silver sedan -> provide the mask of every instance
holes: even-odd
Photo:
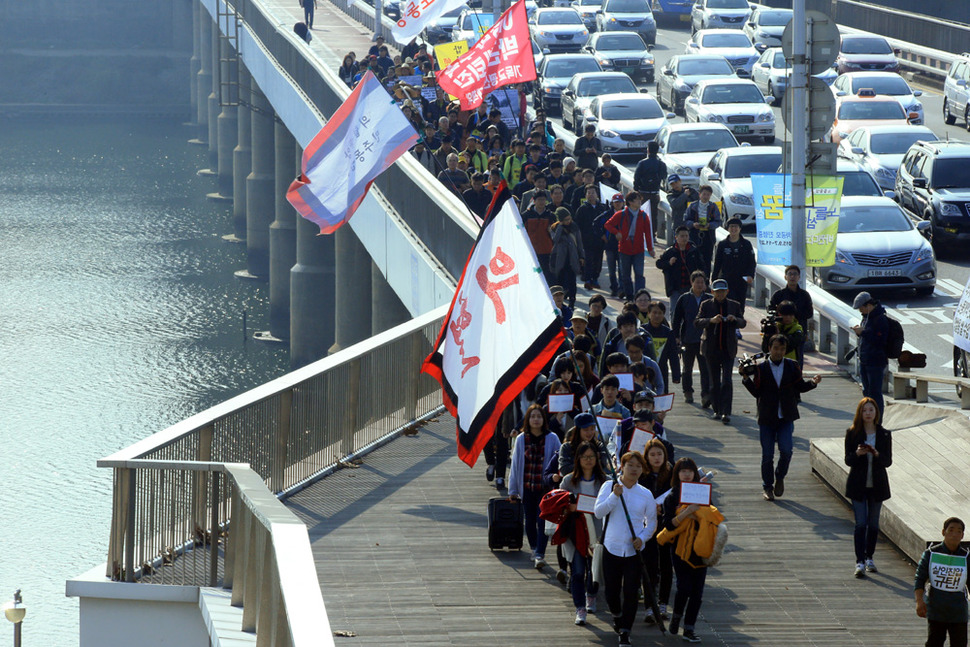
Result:
[[[885,191],[894,191],[897,171],[905,154],[913,143],[920,141],[937,141],[937,136],[926,126],[869,126],[856,129],[845,139],[840,142],[838,150],[839,155],[858,163],[875,177],[880,187]]]
[[[654,139],[660,129],[676,116],[672,113],[664,113],[656,99],[648,95],[623,93],[603,95],[595,98],[585,112],[583,126],[591,124],[596,127],[596,136],[600,139],[604,151],[615,156],[635,154],[641,156],[646,154],[648,143]]]

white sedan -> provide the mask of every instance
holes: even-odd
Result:
[[[646,155],[648,143],[654,140],[658,132],[669,120],[676,116],[672,113],[665,113],[655,98],[646,94],[623,93],[602,95],[593,99],[584,115],[584,126],[592,124],[596,129],[596,135],[602,143],[603,151],[615,155],[633,154]]]
[[[836,96],[857,95],[860,89],[866,88],[874,91],[876,95],[891,96],[897,99],[907,113],[917,113],[919,117],[910,119],[910,123],[921,126],[924,122],[923,106],[918,97],[922,96],[922,91],[912,90],[908,84],[899,74],[892,72],[853,72],[840,75],[832,84],[832,89]]]
[[[657,135],[660,156],[667,166],[668,172],[679,175],[685,185],[696,189],[699,185],[699,177],[702,169],[719,149],[738,147],[738,141],[729,129],[723,124],[715,123],[693,124],[678,123],[665,125]]]
[[[713,191],[712,200],[720,203],[724,223],[729,218],[740,218],[744,224],[754,224],[755,218],[751,173],[776,173],[782,165],[782,148],[773,146],[769,147],[756,147],[745,144],[739,147],[720,149],[701,171],[700,184],[710,184]]]
[[[897,171],[905,154],[913,143],[920,141],[935,141],[939,138],[927,126],[867,126],[858,128],[839,143],[838,153],[841,156],[854,161],[873,174],[883,191],[894,191]]]
[[[775,124],[774,113],[767,104],[773,102],[773,97],[766,97],[752,81],[744,79],[703,80],[695,86],[685,104],[685,119],[689,122],[704,123],[721,123],[726,125],[737,138],[761,138],[765,143],[772,144],[775,139]]]
[[[741,31],[732,29],[708,29],[696,32],[687,43],[685,49],[685,54],[702,54],[723,56],[737,70],[750,75],[753,66],[760,54],[748,36]]]

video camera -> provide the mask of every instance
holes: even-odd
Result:
[[[774,306],[769,306],[766,311],[766,316],[762,318],[760,323],[761,327],[761,333],[764,338],[768,338],[777,333],[777,324],[782,321]]]
[[[755,374],[759,360],[763,360],[766,356],[764,352],[750,356],[745,353],[739,361],[739,371],[742,376],[749,377]]]

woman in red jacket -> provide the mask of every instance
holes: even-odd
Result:
[[[631,298],[636,290],[645,287],[644,272],[644,251],[654,258],[652,229],[649,216],[640,207],[643,201],[641,195],[636,191],[628,193],[625,199],[627,207],[617,212],[605,223],[605,229],[616,236],[618,240],[618,251],[624,298]],[[631,270],[634,275],[631,281]]]

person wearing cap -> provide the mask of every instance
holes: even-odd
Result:
[[[889,323],[885,308],[867,292],[860,292],[853,301],[853,308],[859,310],[863,317],[861,324],[854,326],[853,330],[859,339],[859,369],[864,397],[872,398],[877,404],[881,418],[884,412],[884,403],[882,391],[884,375],[888,365],[888,357],[886,353],[886,345],[889,333]]]
[[[609,457],[606,447],[601,441],[601,436],[594,416],[587,411],[576,415],[574,419],[574,428],[568,431],[564,442],[560,449],[558,457],[558,472],[562,478],[572,472],[575,465],[575,451],[580,444],[587,442],[595,446],[596,451],[599,456],[599,462],[604,471],[609,471]]]
[[[643,159],[637,164],[634,174],[634,190],[641,193],[645,201],[649,203],[649,212],[651,216],[653,225],[653,236],[657,235],[659,203],[659,194],[663,180],[667,177],[667,165],[658,157],[659,143],[651,140],[648,144],[648,152],[647,157]]]
[[[626,196],[624,209],[614,214],[605,224],[605,229],[618,238],[618,253],[620,264],[620,272],[624,293],[628,298],[645,286],[644,271],[644,252],[654,257],[653,236],[648,215],[641,209],[642,197],[638,192],[632,191]]]
[[[567,330],[571,327],[572,315],[573,312],[572,307],[565,303],[565,289],[560,285],[554,285],[550,287],[550,292],[553,298],[555,307],[559,310],[563,325]]]
[[[582,272],[584,261],[584,251],[582,237],[578,225],[574,222],[569,210],[563,207],[557,207],[555,211],[556,219],[550,226],[549,231],[552,241],[552,248],[549,263],[553,279],[565,288],[565,300],[571,309],[575,305],[577,286],[577,275]]]
[[[547,147],[551,147],[556,138],[551,122],[547,121],[545,110],[540,107],[535,109],[535,119],[528,125],[528,132],[532,132],[538,129],[543,135],[543,144]]]
[[[470,134],[478,135],[484,141],[487,133],[488,119],[488,112],[489,104],[483,100],[476,108],[468,118],[466,122],[466,126]]]
[[[580,229],[586,261],[584,267],[583,277],[585,289],[600,288],[598,279],[602,269],[604,245],[602,238],[604,232],[598,231],[595,223],[598,217],[613,215],[609,207],[601,202],[598,187],[590,185],[586,187],[584,200],[575,212],[575,219]]]
[[[598,355],[598,341],[594,335],[588,330],[588,324],[587,315],[584,311],[576,309],[571,316],[571,326],[568,333],[574,344],[579,340],[584,338],[588,340],[590,349],[590,355],[594,356]]]
[[[707,408],[711,405],[710,394],[710,379],[706,362],[700,354],[702,332],[693,324],[703,301],[713,298],[708,289],[707,277],[703,271],[695,270],[691,275],[691,290],[679,298],[674,310],[672,330],[682,349],[683,362],[682,383],[685,403],[693,403],[693,368],[696,359],[700,375],[702,408]]]
[[[701,185],[698,190],[698,201],[689,203],[684,218],[684,224],[691,231],[691,240],[699,247],[704,264],[703,270],[708,274],[711,264],[716,237],[717,228],[721,226],[721,215],[717,204],[711,201],[713,190],[710,185]]]
[[[433,175],[437,175],[436,163],[432,152],[425,143],[423,139],[416,142],[410,153],[417,159],[419,163]]]
[[[664,276],[665,291],[670,303],[670,312],[675,313],[679,296],[691,290],[691,276],[694,271],[701,269],[702,261],[699,250],[690,240],[689,229],[681,224],[676,228],[674,242],[656,261],[656,267],[661,270]]]
[[[522,220],[544,275],[548,283],[552,283],[552,274],[548,264],[552,250],[552,239],[549,233],[550,225],[555,221],[555,215],[547,207],[549,196],[548,191],[542,190],[535,193],[532,198],[533,204],[522,215]]]
[[[508,153],[503,166],[503,174],[509,186],[513,187],[517,186],[524,176],[523,170],[527,162],[527,157],[525,153],[525,142],[519,138],[511,142],[511,151]],[[500,134],[504,142],[508,140],[505,135]]]
[[[742,222],[740,218],[732,217],[727,221],[728,237],[718,242],[715,250],[712,277],[716,279],[724,279],[728,282],[729,288],[728,298],[738,302],[743,312],[749,287],[753,283],[756,267],[756,259],[751,242],[741,235]]]
[[[700,306],[698,314],[694,322],[695,327],[702,330],[701,352],[707,364],[711,383],[711,400],[713,411],[713,419],[722,421],[725,425],[730,424],[733,396],[732,373],[738,345],[737,330],[747,326],[739,303],[728,298],[729,285],[725,279],[716,279],[712,285],[714,298],[703,301]]]
[[[670,207],[672,226],[675,229],[684,224],[684,219],[689,203],[698,200],[699,196],[696,190],[691,187],[684,185],[679,175],[675,174],[670,174],[667,178],[667,200]]]
[[[484,173],[488,167],[488,159],[484,152],[480,149],[480,137],[473,135],[466,137],[465,148],[462,153],[468,159],[470,170]]]

